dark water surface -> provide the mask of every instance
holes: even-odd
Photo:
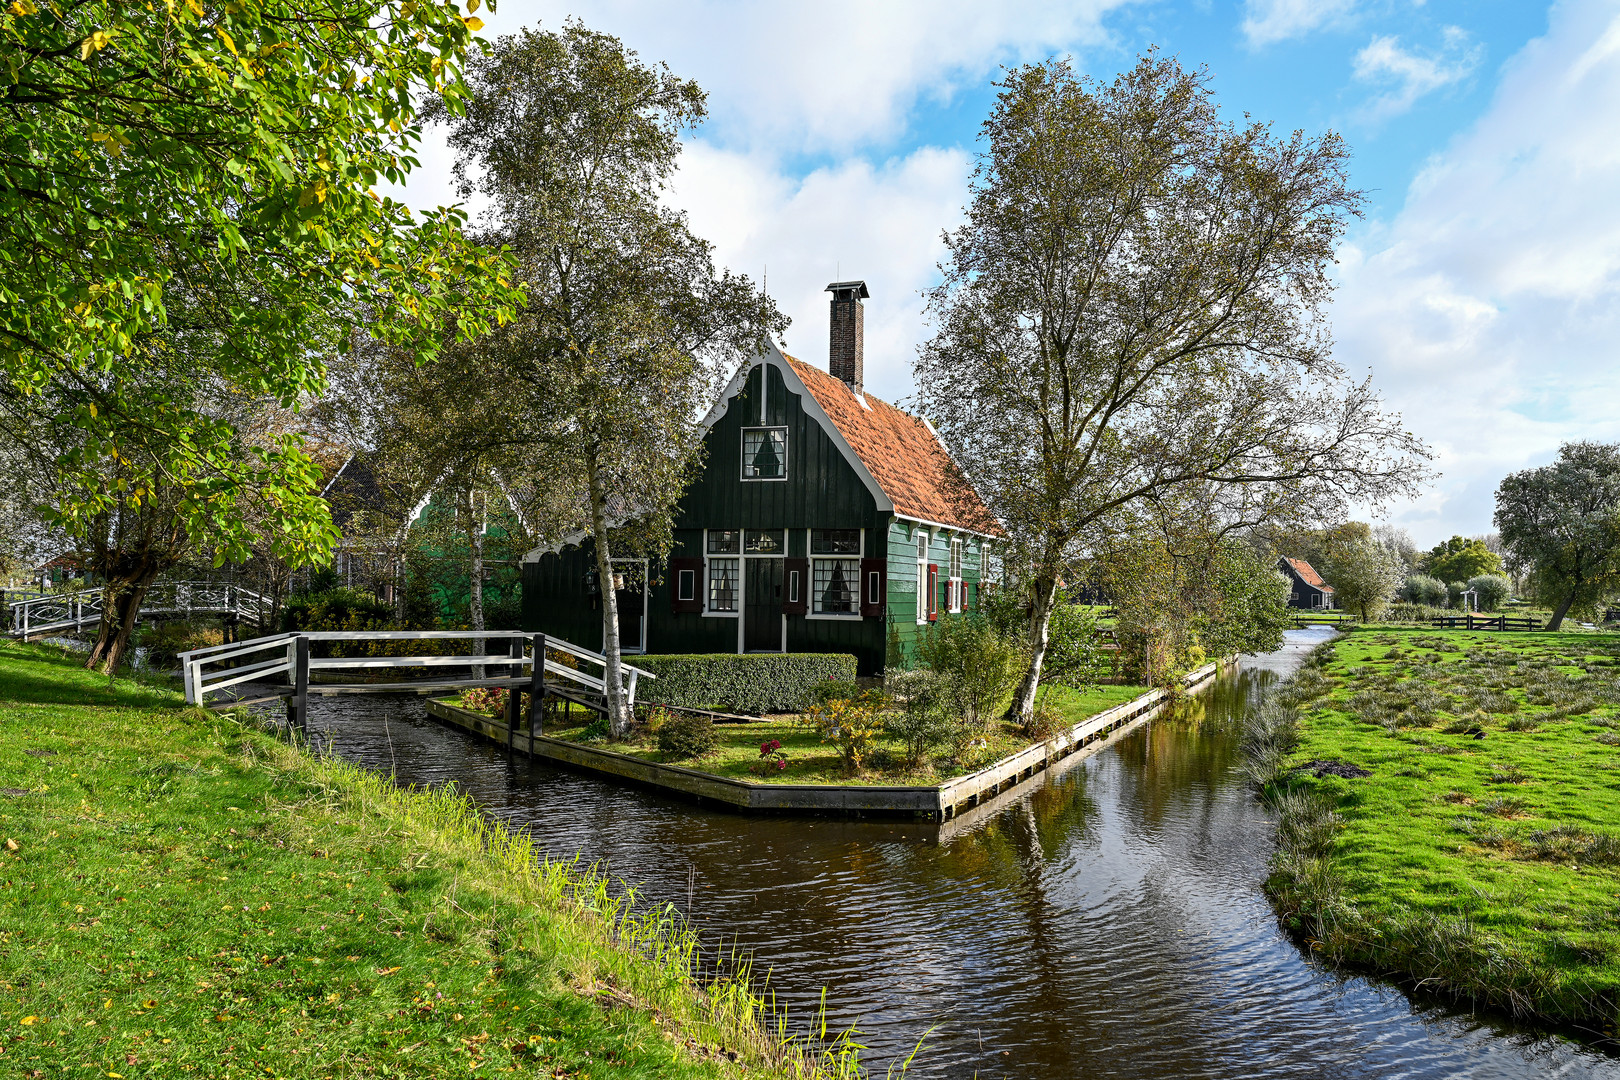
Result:
[[[1366,980],[1338,978],[1312,965],[1280,932],[1259,886],[1271,848],[1271,825],[1236,773],[1238,747],[1229,719],[1327,632],[1294,631],[1281,652],[1253,659],[1202,697],[1203,720],[1157,720],[960,822],[936,825],[749,818],[702,808],[524,761],[428,719],[417,697],[341,697],[312,700],[312,727],[335,752],[413,784],[458,783],[493,814],[531,831],[551,855],[601,861],[650,899],[686,909],[707,940],[733,939],[771,971],[771,987],[801,1023],[811,1017],[823,986],[834,1022],[859,1023],[877,1071],[933,1027],[916,1073],[929,1077],[1156,1078],[1225,1077],[1620,1077],[1620,1060],[1566,1042],[1494,1026]]]

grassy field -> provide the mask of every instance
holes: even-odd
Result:
[[[496,1076],[683,1078],[858,1075],[858,1062],[848,1041],[810,1058],[801,1046],[786,1046],[739,983],[695,980],[694,940],[668,910],[640,910],[584,867],[538,863],[527,839],[490,824],[452,791],[414,794],[340,762],[314,759],[236,720],[182,708],[174,692],[95,676],[42,646],[0,645],[0,943],[0,1074],[30,1078]]]
[[[748,782],[812,784],[930,785],[983,768],[1030,745],[1030,740],[1011,724],[996,723],[983,742],[957,763],[934,760],[919,770],[904,769],[900,745],[886,738],[880,739],[867,767],[854,777],[845,774],[836,748],[793,717],[775,717],[750,723],[716,724],[717,749],[698,758],[672,759],[659,752],[655,736],[641,725],[627,741],[611,742],[601,739],[593,744],[655,761],[681,765]],[[1063,717],[1065,724],[1073,724],[1146,693],[1147,687],[1103,685],[1083,693],[1064,687],[1053,687],[1044,692],[1043,703]],[[761,760],[761,744],[773,740],[779,741],[788,765],[784,770]],[[589,731],[585,726],[548,728],[547,734],[563,739],[586,740]]]
[[[1613,1035],[1620,1015],[1620,698],[1620,636],[1588,633],[1495,633],[1356,628],[1300,673],[1292,689],[1299,743],[1287,760],[1299,771],[1272,769],[1262,776],[1279,811],[1281,849],[1269,887],[1287,919],[1320,953],[1479,999],[1519,1014],[1587,1025]],[[1323,762],[1355,766],[1371,775],[1346,779]]]

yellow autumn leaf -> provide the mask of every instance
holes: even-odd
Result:
[[[205,13],[204,8],[198,0],[186,0],[186,6],[199,18],[203,17]]]
[[[481,5],[481,0],[468,0],[467,7],[469,14],[476,12]]]
[[[216,33],[226,48],[234,55],[239,55],[237,48],[231,36],[222,28],[216,28]]]
[[[470,16],[463,19],[463,21],[470,30],[474,32],[480,31],[484,26],[483,20],[474,16]]]
[[[22,1018],[19,1023],[24,1026],[31,1026],[38,1020],[37,1016],[30,1015]]]
[[[111,35],[105,30],[96,30],[83,40],[80,47],[81,55],[81,61],[85,61],[94,53],[105,47],[111,40]]]
[[[8,10],[14,15],[19,16],[33,15],[39,11],[38,6],[29,0],[13,0]]]

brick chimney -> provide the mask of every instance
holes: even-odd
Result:
[[[864,392],[864,343],[863,338],[864,310],[861,301],[870,296],[864,281],[833,282],[825,290],[833,294],[830,313],[829,373],[847,384],[857,396]]]

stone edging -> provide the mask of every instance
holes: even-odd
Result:
[[[636,756],[541,735],[530,738],[526,731],[512,731],[493,718],[437,700],[427,701],[429,715],[517,751],[572,768],[673,794],[719,804],[746,813],[793,813],[916,818],[943,821],[1029,780],[1059,761],[1159,713],[1170,694],[1157,689],[1085,720],[1039,744],[1035,744],[974,773],[934,786],[827,785],[750,783],[686,767],[652,762]],[[1188,690],[1205,685],[1223,665],[1211,662],[1184,677]]]

